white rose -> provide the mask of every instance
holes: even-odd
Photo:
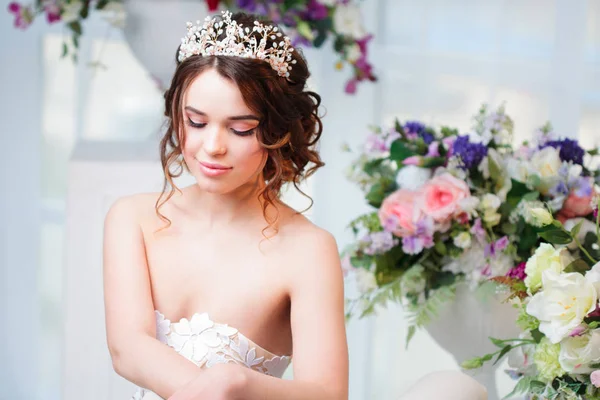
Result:
[[[361,293],[365,293],[375,289],[378,287],[375,277],[373,273],[363,268],[358,268],[355,270],[356,276],[356,281],[358,289]]]
[[[337,33],[342,35],[346,35],[356,39],[364,38],[365,34],[365,31],[362,25],[360,8],[356,5],[352,4],[340,4],[336,9],[333,18],[334,28]]]
[[[492,209],[486,209],[483,215],[483,220],[486,224],[487,226],[491,227],[495,226],[500,223],[501,218],[501,214]]]
[[[547,147],[537,152],[532,156],[530,165],[533,169],[534,173],[538,175],[542,178],[552,178],[557,176],[562,163],[559,154],[559,150],[552,147]]]
[[[534,207],[529,209],[529,212],[536,225],[542,227],[551,224],[554,220],[551,214],[545,209],[541,207]]]
[[[573,218],[565,221],[563,225],[566,230],[571,231],[577,224],[582,223],[581,227],[576,237],[577,237],[578,241],[583,244],[586,236],[590,232],[595,233],[596,229],[596,225],[592,222],[587,219],[583,218]],[[571,250],[574,250],[578,248],[577,244],[573,241],[566,246]]]
[[[592,372],[594,369],[589,367],[589,364],[600,361],[600,331],[596,330],[580,336],[565,338],[560,344],[561,347],[559,357],[559,362],[562,368],[567,372],[583,374]]]
[[[457,247],[465,249],[471,246],[471,236],[469,232],[463,232],[453,238],[453,242]]]
[[[468,197],[460,200],[459,202],[459,206],[463,212],[464,212],[473,217],[477,216],[477,211],[476,211],[480,203],[480,201],[477,197],[473,196]]]
[[[593,284],[597,292],[599,298],[600,300],[600,262],[596,264],[589,271],[588,270],[585,276],[586,280],[592,284]]]
[[[524,282],[530,294],[532,294],[542,287],[542,281],[543,271],[550,270],[556,273],[562,272],[567,265],[573,260],[567,249],[555,249],[550,243],[541,243],[532,256],[527,260],[525,269],[526,277]]]
[[[415,190],[419,188],[428,181],[431,177],[431,170],[426,168],[422,168],[417,166],[411,165],[407,165],[400,169],[398,173],[396,178],[396,182],[400,188],[410,190]]]
[[[501,199],[497,196],[496,195],[491,193],[488,193],[483,196],[481,200],[480,207],[483,210],[491,210],[495,211],[496,210],[500,207],[501,203]]]
[[[529,176],[529,172],[532,168],[528,161],[522,160],[513,160],[507,164],[508,174],[511,178],[523,183],[527,182],[528,176]]]
[[[597,303],[597,293],[594,285],[579,273],[560,273],[550,270],[545,270],[542,275],[542,285],[543,289],[532,297],[526,308],[527,313],[540,320],[539,330],[554,344],[558,343],[569,335],[571,331],[581,323],[587,314],[595,310]]]

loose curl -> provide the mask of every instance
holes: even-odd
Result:
[[[170,87],[165,93],[165,115],[168,120],[167,130],[160,143],[161,162],[165,178],[162,192],[155,205],[157,215],[170,226],[172,222],[160,212],[160,208],[179,190],[172,180],[190,170],[183,159],[182,150],[184,144],[182,103],[187,90],[195,78],[206,70],[213,69],[237,85],[247,106],[261,118],[256,133],[260,145],[267,150],[267,159],[262,172],[266,183],[259,193],[262,203],[263,215],[268,225],[263,231],[274,227],[279,217],[279,212],[273,220],[267,216],[267,208],[274,205],[275,200],[279,198],[283,184],[291,182],[299,192],[311,201],[305,212],[313,206],[313,200],[299,188],[300,182],[313,174],[316,170],[324,165],[315,147],[322,134],[323,126],[318,110],[322,100],[317,93],[306,90],[306,82],[310,75],[306,61],[301,52],[295,49],[292,56],[295,62],[288,78],[281,77],[265,62],[257,59],[226,56],[191,56],[178,64]],[[237,13],[231,17],[243,26],[252,26],[256,19],[265,24],[274,25],[271,21],[252,15]],[[273,42],[269,37],[267,46],[272,46]]]

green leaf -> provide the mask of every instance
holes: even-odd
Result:
[[[444,242],[442,241],[436,241],[434,247],[434,248],[439,254],[443,256],[447,254],[447,248]]]
[[[388,192],[389,185],[386,184],[386,182],[377,182],[372,186],[370,190],[366,196],[366,200],[367,200],[369,204],[376,208],[380,207]]]
[[[576,237],[578,234],[582,226],[583,221],[581,221],[573,227],[570,232],[572,237]]]
[[[591,267],[585,260],[581,259],[577,259],[572,262],[565,268],[564,272],[576,272],[582,274],[584,274],[591,269]]]
[[[79,21],[75,21],[70,23],[69,22],[68,26],[75,34],[80,35],[82,34],[82,29],[81,25]]]
[[[537,233],[539,237],[541,237],[551,244],[565,245],[571,243],[572,238],[568,231],[556,229],[546,231]]]
[[[96,5],[96,9],[98,9],[100,10],[107,6],[110,1],[111,0],[99,0]]]
[[[514,388],[512,392],[511,392],[502,399],[504,400],[509,399],[513,397],[518,394],[525,393],[529,390],[530,384],[534,379],[533,377],[525,376],[518,381],[518,382]]]
[[[503,348],[496,358],[496,359],[493,364],[494,365],[496,365],[513,347],[509,345]]]
[[[403,138],[405,135],[404,129],[402,125],[398,119],[396,119],[395,122],[395,128],[396,132],[398,132]]]
[[[532,191],[534,192],[530,192],[524,195],[523,196],[523,200],[528,201],[534,201],[539,199],[540,193],[537,191]]]
[[[538,343],[541,341],[544,336],[544,334],[540,332],[538,328],[531,330],[530,333],[533,339]]]
[[[65,58],[64,57],[68,54],[68,47],[66,42],[63,42],[62,47],[62,52],[61,57]]]
[[[297,22],[296,31],[302,36],[312,42],[314,39],[314,35],[310,26],[307,21],[301,20]]]
[[[408,329],[405,348],[408,349],[409,344],[413,337],[416,332],[417,327],[413,325],[411,325]]]
[[[392,143],[390,151],[390,159],[399,162],[417,154],[410,149],[400,140],[397,140]]]
[[[426,168],[433,168],[437,167],[442,166],[446,163],[446,158],[442,157],[426,157],[428,158],[424,158],[424,161],[422,166]]]
[[[506,346],[505,343],[505,341],[491,337],[490,336],[490,341],[496,346],[500,348],[502,348]]]

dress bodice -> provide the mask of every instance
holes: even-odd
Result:
[[[274,377],[281,377],[291,362],[291,356],[278,356],[266,350],[250,340],[236,329],[227,325],[212,321],[207,313],[196,313],[189,319],[183,318],[178,322],[170,322],[160,311],[155,311],[156,319],[156,335],[158,340],[171,347],[177,352],[201,368],[208,368],[219,363],[235,363]],[[134,396],[133,400],[146,400],[150,392],[140,388]]]

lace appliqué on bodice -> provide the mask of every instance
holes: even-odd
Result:
[[[247,338],[236,329],[225,324],[220,324],[211,320],[207,313],[196,313],[190,319],[182,318],[179,322],[173,323],[167,319],[159,311],[155,311],[156,317],[156,334],[159,341],[166,344],[201,368],[207,368],[220,363],[235,363],[274,377],[281,377],[291,362],[291,356],[277,356],[257,345]],[[147,391],[139,388],[131,400],[141,400]]]

